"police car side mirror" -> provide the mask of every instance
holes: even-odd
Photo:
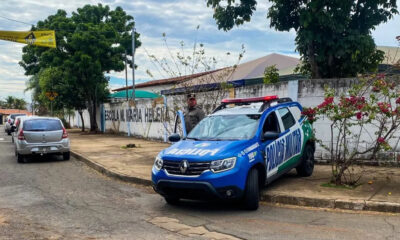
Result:
[[[281,133],[276,132],[268,131],[263,134],[263,139],[261,140],[265,141],[270,140],[274,140],[278,138],[280,134]]]
[[[171,135],[168,137],[168,140],[171,142],[176,142],[180,141],[181,138],[179,134],[177,133],[175,133]]]

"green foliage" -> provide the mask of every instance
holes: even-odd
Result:
[[[97,5],[87,5],[74,11],[70,17],[64,10],[58,10],[56,14],[49,16],[43,21],[39,21],[36,26],[32,26],[32,30],[56,30],[57,49],[52,49],[34,46],[27,46],[23,48],[23,55],[20,64],[25,70],[25,74],[32,76],[27,85],[27,90],[32,89],[34,93],[34,99],[40,104],[48,106],[48,100],[45,96],[46,91],[56,91],[59,95],[53,103],[56,111],[64,108],[80,110],[89,108],[90,112],[91,130],[97,130],[96,115],[96,108],[99,102],[104,101],[108,95],[108,79],[103,74],[113,71],[122,71],[124,67],[125,53],[132,56],[131,31],[134,25],[133,17],[126,14],[122,8],[118,7],[114,10],[102,5]],[[140,46],[139,35],[137,32],[135,38],[136,48]],[[130,59],[128,64],[132,65]]]
[[[356,184],[360,178],[362,173],[354,170],[351,166],[359,159],[376,159],[379,151],[388,151],[392,149],[389,143],[395,137],[394,135],[400,128],[400,89],[398,85],[400,76],[393,76],[387,77],[382,74],[378,74],[359,79],[358,83],[352,85],[347,92],[338,94],[333,88],[325,87],[325,100],[315,108],[303,109],[303,114],[313,121],[321,118],[330,122],[330,131],[325,131],[324,136],[330,139],[327,143],[319,140],[320,146],[325,149],[329,153],[332,166],[332,183],[339,185],[345,184],[352,185]]]
[[[328,1],[322,0],[304,1],[282,0],[269,0],[272,4],[267,14],[270,21],[270,26],[279,31],[289,31],[293,29],[297,32],[296,40],[297,50],[300,54],[304,64],[299,67],[299,72],[308,73],[314,78],[350,77],[360,73],[374,72],[378,65],[383,59],[384,52],[377,50],[370,32],[378,25],[387,21],[398,13],[396,0],[362,0],[354,1],[332,0]],[[233,0],[207,0],[207,5],[214,9],[214,16],[219,28],[226,31],[232,29],[235,25],[239,25],[249,21],[252,14],[256,7],[256,0],[243,0],[237,3]]]
[[[264,75],[263,80],[265,84],[278,83],[279,81],[279,73],[277,67],[276,69],[276,65],[274,65],[266,67],[264,71]]]
[[[0,108],[16,109],[25,110],[26,110],[27,104],[27,103],[23,98],[19,98],[11,96],[8,96],[4,101],[0,101]]]

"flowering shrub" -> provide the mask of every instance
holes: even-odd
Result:
[[[319,140],[320,145],[329,152],[332,169],[332,183],[340,185],[342,184],[355,185],[359,180],[362,174],[356,174],[352,169],[352,165],[361,158],[376,159],[378,151],[387,151],[391,149],[389,142],[393,137],[395,131],[399,130],[400,122],[400,101],[399,76],[388,77],[381,74],[360,79],[358,84],[353,85],[346,94],[338,96],[332,88],[325,87],[325,100],[315,108],[305,108],[302,114],[306,115],[311,123],[320,118],[328,119],[331,123],[330,130],[330,141],[326,144]]]

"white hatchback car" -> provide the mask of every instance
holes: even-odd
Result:
[[[70,160],[70,143],[67,132],[60,119],[49,117],[30,117],[21,119],[13,135],[15,147],[15,154],[19,163],[25,162],[25,157],[32,155],[38,155],[42,156],[46,154],[62,154],[64,160]]]

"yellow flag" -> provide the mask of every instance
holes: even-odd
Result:
[[[55,31],[0,31],[0,39],[10,41],[22,43],[39,46],[47,47],[56,48]]]

